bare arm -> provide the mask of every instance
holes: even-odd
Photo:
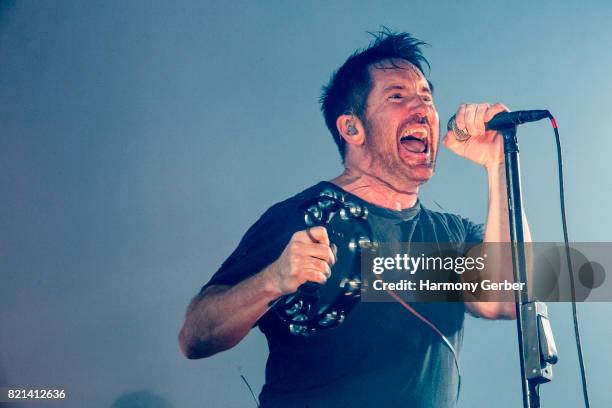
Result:
[[[182,352],[186,357],[193,359],[207,357],[230,348],[242,340],[261,316],[265,314],[269,307],[269,303],[281,295],[271,276],[271,266],[261,272],[233,286],[211,286],[195,297],[190,304],[187,311],[185,321],[179,335],[179,341]]]
[[[484,237],[484,243],[496,243],[509,242],[510,236],[506,184],[504,162],[487,169],[488,175],[488,211]],[[508,246],[496,245],[487,246],[487,251],[490,259],[494,258],[496,262],[490,262],[497,267],[486,269],[479,279],[488,279],[496,283],[505,280],[513,283],[512,260]],[[513,302],[490,302],[467,302],[466,306],[470,312],[482,317],[492,319],[516,319],[515,306]],[[531,237],[526,217],[523,216],[524,237],[526,242],[531,242]],[[488,253],[493,251],[497,253]]]
[[[482,104],[462,104],[456,114],[456,124],[458,128],[467,131],[471,136],[468,140],[463,142],[456,140],[452,132],[448,132],[444,142],[446,146],[457,154],[485,167],[488,177],[488,210],[484,238],[485,243],[497,243],[508,242],[510,238],[503,144],[503,136],[495,131],[485,130],[485,123],[492,119],[497,113],[509,110],[502,104],[491,105],[484,103]],[[486,247],[489,256],[487,264],[495,266],[486,269],[478,276],[478,280],[488,279],[494,282],[506,280],[513,282],[513,278],[511,252],[501,245],[491,245]],[[492,302],[466,302],[467,309],[473,314],[490,319],[512,319],[516,318],[514,302]],[[524,216],[523,221],[525,242],[531,242],[531,237],[526,218]]]
[[[295,292],[301,284],[307,281],[325,283],[331,272],[331,267],[335,260],[325,228],[315,227],[305,231],[300,231],[295,233],[278,259],[260,272],[233,286],[211,286],[193,299],[187,310],[185,321],[179,335],[179,343],[182,351],[187,358],[194,359],[208,357],[235,346],[243,339],[258,320],[268,311],[270,302],[283,295]]]

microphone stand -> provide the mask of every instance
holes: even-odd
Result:
[[[546,303],[529,300],[528,285],[518,285],[521,290],[515,293],[516,318],[524,408],[540,408],[539,385],[552,380],[552,364],[557,363],[557,353],[551,328],[548,320]],[[503,136],[509,217],[510,239],[514,280],[516,284],[528,283],[524,236],[522,198],[521,192],[519,154],[516,124],[499,130]]]

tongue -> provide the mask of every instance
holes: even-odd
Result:
[[[401,142],[404,147],[408,150],[415,153],[422,153],[425,151],[426,147],[425,143],[419,140],[415,139],[410,139]]]

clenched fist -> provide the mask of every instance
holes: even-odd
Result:
[[[326,228],[318,226],[294,233],[281,255],[268,269],[269,275],[277,289],[284,295],[296,292],[299,286],[306,282],[325,283],[331,274],[331,267],[336,261],[335,255],[332,250]]]
[[[498,113],[505,111],[509,111],[505,105],[498,103],[492,105],[487,103],[482,103],[478,104],[462,104],[457,111],[455,121],[457,128],[470,134],[470,138],[463,142],[456,139],[453,131],[448,131],[444,140],[444,145],[457,154],[486,167],[498,165],[504,162],[503,140],[502,135],[495,131],[485,130],[485,123],[489,121]]]

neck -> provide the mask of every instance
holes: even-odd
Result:
[[[389,209],[397,211],[413,207],[418,197],[418,185],[411,185],[398,187],[376,175],[360,169],[352,168],[347,166],[341,175],[329,181],[330,182],[372,204]]]

